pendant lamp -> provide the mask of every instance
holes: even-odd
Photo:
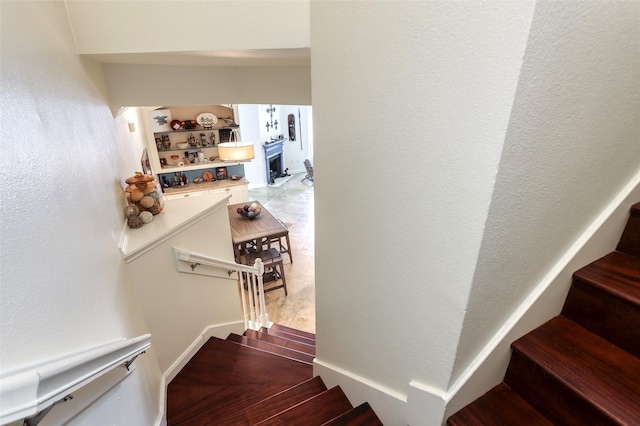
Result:
[[[234,162],[247,161],[253,159],[255,156],[253,143],[236,141],[238,140],[237,129],[234,129],[231,134],[230,141],[218,144],[218,155],[221,161]]]

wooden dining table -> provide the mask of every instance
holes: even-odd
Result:
[[[249,246],[255,247],[257,251],[261,251],[264,244],[276,238],[286,238],[286,247],[282,250],[288,253],[291,261],[291,247],[289,239],[289,230],[281,221],[276,218],[258,201],[247,202],[229,205],[228,209],[232,240],[236,260],[240,261],[242,255],[245,249]],[[244,217],[237,213],[237,209],[242,207],[247,204],[252,204],[256,203],[261,210],[259,215],[251,219]]]

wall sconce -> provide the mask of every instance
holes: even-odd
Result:
[[[271,105],[270,106],[270,107],[266,109],[266,112],[270,114],[270,121],[266,123],[266,127],[267,131],[268,132],[270,128],[277,130],[278,125],[278,121],[277,120],[273,121],[273,114],[276,110],[276,108]]]

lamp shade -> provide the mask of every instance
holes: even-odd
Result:
[[[253,159],[255,157],[254,152],[254,146],[252,143],[240,142],[227,142],[218,144],[218,155],[221,161],[245,161]]]

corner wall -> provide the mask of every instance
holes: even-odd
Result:
[[[317,362],[363,380],[362,394],[384,388],[395,401],[412,392],[414,408],[400,413],[374,407],[384,424],[401,425],[417,418],[440,420],[444,411],[443,395],[450,379],[488,211],[533,10],[532,3],[477,3],[415,2],[311,2],[312,79],[315,161]],[[421,403],[433,398],[433,408]],[[340,170],[353,170],[346,179]]]
[[[88,70],[76,53],[63,2],[21,2],[3,1],[1,5],[1,61],[2,93],[1,157],[3,184],[0,189],[2,232],[0,255],[1,270],[0,355],[3,370],[124,337],[135,337],[148,332],[137,298],[118,251],[118,243],[123,224],[122,180],[138,170],[142,147],[140,139],[129,132],[127,123],[136,118],[123,116],[114,119],[94,78],[99,74],[99,69]],[[161,374],[152,350],[136,360],[136,370],[84,412],[110,424],[153,424],[159,421]]]
[[[640,4],[636,2],[537,2],[517,92],[501,159],[477,266],[452,381],[456,380],[474,357],[482,351],[488,337],[498,333],[517,308],[546,278],[558,260],[573,249],[574,244],[640,170]],[[568,278],[554,291],[560,295],[554,306],[558,314],[570,283]],[[551,317],[543,307],[539,317],[540,324]]]

